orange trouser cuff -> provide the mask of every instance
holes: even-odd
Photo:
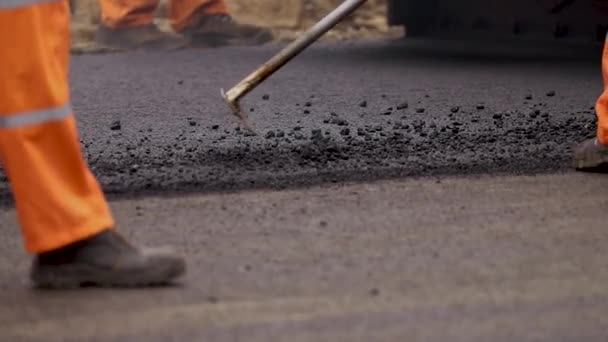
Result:
[[[116,29],[121,28],[127,28],[136,27],[153,23],[154,16],[159,0],[100,0],[101,14],[101,19],[103,24],[108,27]]]
[[[596,110],[598,118],[598,122],[597,137],[599,142],[603,144],[608,144],[608,91],[604,91],[597,103]]]
[[[102,12],[102,21],[105,26],[116,29],[136,27],[153,23],[154,16],[159,0],[99,0]],[[199,15],[224,14],[228,13],[227,6],[223,0],[170,0],[170,18],[173,29],[178,32],[183,30],[198,19]]]
[[[604,86],[604,91],[597,101],[596,106],[596,111],[598,118],[598,125],[597,137],[599,142],[603,144],[608,144],[608,43],[605,43],[604,47],[602,63],[602,67]]]
[[[100,187],[86,164],[81,152],[76,124],[69,105],[68,69],[69,49],[69,10],[67,1],[59,0],[22,7],[0,10],[0,44],[3,48],[0,58],[0,143],[0,160],[9,179],[14,196],[20,224],[27,250],[33,253],[40,253],[56,249],[81,240],[113,226],[114,222]]]
[[[174,31],[180,32],[192,25],[196,23],[201,16],[207,15],[228,14],[228,8],[223,0],[174,0],[171,2],[170,13],[171,24]]]

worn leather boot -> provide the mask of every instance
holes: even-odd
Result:
[[[274,38],[271,30],[251,25],[240,24],[233,20],[232,16],[226,15],[203,15],[192,23],[191,25],[184,30],[183,34],[190,38],[192,45],[197,46],[217,47],[222,46],[251,45],[261,45],[270,41]]]
[[[90,238],[70,245],[57,250],[38,255],[33,262],[31,273],[31,279],[37,287],[46,288],[73,288],[83,286],[116,287],[135,287],[165,285],[185,273],[185,261],[181,258],[168,251],[154,250],[139,250],[130,244],[114,230],[107,230]]]
[[[585,170],[599,170],[608,169],[608,145],[602,144],[595,138],[583,142],[576,147],[574,151],[574,161],[576,169],[584,171]]]
[[[106,46],[119,49],[130,50],[140,49],[145,50],[176,50],[186,47],[189,43],[189,38],[174,34],[161,31],[156,25],[152,24],[133,28],[113,29],[101,24],[96,34],[96,43]]]

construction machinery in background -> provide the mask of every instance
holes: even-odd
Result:
[[[604,42],[608,28],[608,18],[602,10],[602,6],[608,6],[608,1],[601,0],[427,0],[388,0],[388,20],[390,25],[405,25],[407,37],[471,37],[480,36],[507,37],[539,40],[550,40],[567,42],[600,44]]]
[[[588,44],[604,43],[607,27],[604,23],[608,0],[498,0],[494,1],[480,0],[389,0],[388,12],[390,25],[404,25],[406,29],[406,37],[429,37],[445,35],[467,36],[518,37],[546,40],[550,39]],[[240,110],[239,100],[286,64],[350,14],[364,4],[367,0],[345,0],[337,8],[252,73],[226,92],[222,89],[221,94],[233,114],[244,127],[254,132],[246,113]]]

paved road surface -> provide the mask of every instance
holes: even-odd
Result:
[[[81,292],[37,292],[30,289],[24,279],[27,267],[11,212],[0,212],[0,220],[10,228],[1,230],[2,261],[0,265],[0,341],[19,341],[105,341],[404,341],[606,341],[608,337],[608,232],[605,225],[608,219],[608,177],[568,173],[546,176],[459,178],[396,181],[317,187],[304,190],[258,191],[200,196],[168,196],[113,202],[115,213],[127,235],[146,244],[164,242],[175,245],[189,258],[189,274],[177,288],[120,292],[93,290]]]
[[[312,49],[245,99],[262,136],[250,137],[236,130],[218,96],[220,87],[228,87],[276,51],[276,47],[149,54],[138,53],[76,57],[73,63],[74,105],[78,113],[84,147],[91,166],[113,198],[113,207],[123,230],[130,237],[147,244],[162,242],[174,245],[188,257],[190,272],[178,288],[138,291],[35,292],[28,287],[26,275],[29,260],[24,256],[12,208],[0,209],[0,340],[13,341],[168,341],[404,341],[509,341],[605,341],[608,337],[607,237],[608,204],[606,176],[568,172],[570,147],[593,132],[594,118],[591,108],[600,89],[599,56],[574,49],[555,51],[532,47],[510,49],[498,46],[447,48],[443,45],[414,42],[403,45],[365,44],[320,46]],[[0,200],[6,204],[10,193],[0,174]],[[121,130],[110,130],[113,120],[121,120]],[[208,191],[250,190],[230,193]]]
[[[246,98],[244,104],[261,134],[256,137],[245,136],[227,114],[227,108],[219,96],[219,88],[231,86],[275,52],[279,47],[190,50],[171,53],[135,53],[76,57],[73,62],[73,99],[89,161],[108,192],[122,194],[163,191],[200,191],[304,185],[341,180],[366,180],[390,177],[486,173],[517,173],[548,172],[569,169],[570,147],[594,131],[593,105],[601,89],[600,53],[577,47],[559,49],[525,45],[515,48],[499,44],[445,44],[414,41],[406,44],[371,43],[363,44],[321,45],[307,52]],[[0,198],[9,198],[0,174]],[[121,130],[110,130],[114,120],[121,120]],[[269,131],[274,137],[265,139]]]

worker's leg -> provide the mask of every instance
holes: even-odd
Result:
[[[153,23],[154,16],[159,0],[100,0],[101,14],[102,23],[107,27],[114,29],[125,28],[133,28],[135,27],[149,25]]]
[[[596,111],[598,118],[598,126],[597,137],[599,142],[603,144],[608,145],[608,43],[606,43],[604,47],[603,56],[602,66],[604,86],[604,90],[597,102],[596,107]]]
[[[189,41],[183,37],[160,31],[153,23],[155,12],[158,6],[159,0],[99,0],[102,20],[96,36],[97,43],[116,48],[125,49],[147,48],[156,49],[175,49],[183,47],[187,45]]]
[[[197,20],[200,16],[209,15],[228,15],[228,9],[223,0],[172,0],[170,3],[170,16],[172,27],[176,32],[180,32]]]
[[[4,166],[10,179],[27,248],[30,252],[39,253],[58,248],[98,233],[114,224],[99,186],[82,158],[78,136],[70,105],[67,75],[69,43],[68,13],[67,2],[59,1],[22,8],[0,10],[0,44],[3,48],[0,57],[1,76],[0,81],[0,149]]]
[[[608,35],[607,40],[604,45],[604,49],[602,59],[602,70],[603,74],[604,90],[598,99],[596,104],[597,122],[597,134],[596,138],[586,140],[574,149],[574,157],[575,167],[580,170],[594,170],[608,168]]]
[[[228,13],[229,12],[224,0],[171,0],[170,5],[170,16],[173,29],[177,32],[182,33],[191,39],[194,45],[201,46],[242,45],[256,45],[266,43],[272,39],[272,33],[267,29],[251,25],[238,24]]]
[[[23,0],[23,6],[19,5],[20,0],[14,0],[8,4],[0,3],[0,44],[3,48],[0,59],[0,156],[11,184],[27,250],[36,254],[31,275],[36,284],[55,287],[76,286],[84,283],[102,285],[145,285],[165,282],[184,272],[184,260],[167,253],[144,253],[131,246],[112,229],[114,223],[100,187],[85,162],[81,153],[76,125],[69,102],[68,72],[69,46],[69,10],[67,1]]]

